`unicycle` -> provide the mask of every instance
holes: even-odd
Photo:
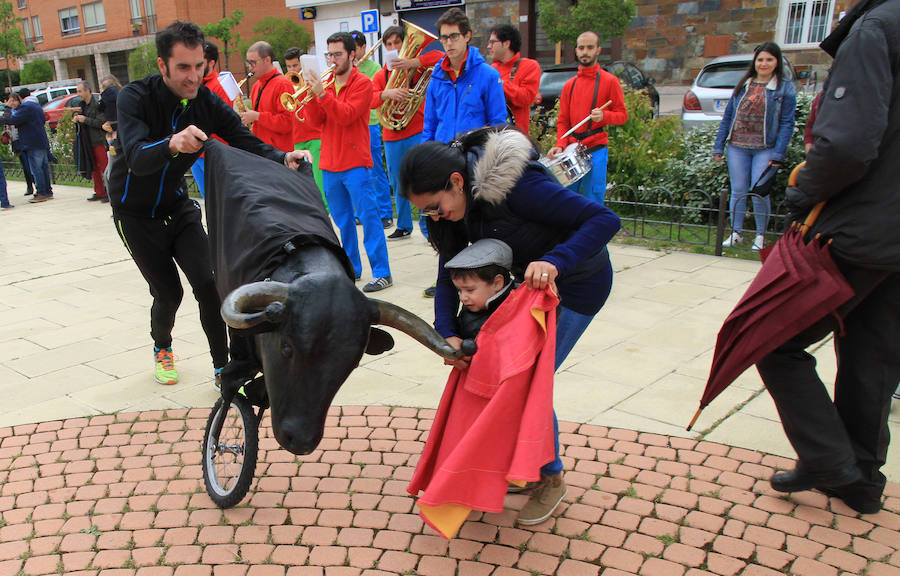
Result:
[[[254,407],[245,395],[240,392],[229,394],[223,391],[223,396],[217,400],[208,419],[203,442],[203,477],[207,492],[215,504],[221,508],[230,508],[240,502],[246,495],[252,482],[257,462],[259,426],[262,420],[265,404],[255,413]],[[226,400],[226,396],[231,396],[230,400]]]

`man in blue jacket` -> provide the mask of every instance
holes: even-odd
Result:
[[[26,156],[35,184],[35,194],[29,202],[34,203],[42,202],[54,198],[50,189],[49,153],[49,142],[45,128],[45,117],[43,111],[38,103],[23,99],[18,93],[12,91],[5,103],[11,110],[3,117],[2,123],[14,125],[17,129],[19,136],[19,147]]]
[[[444,47],[446,54],[433,71],[426,95],[422,141],[436,140],[449,143],[458,134],[477,128],[506,123],[506,103],[499,73],[488,64],[477,49],[468,45],[472,37],[472,31],[468,18],[460,8],[452,8],[442,15],[436,23],[440,40]]]

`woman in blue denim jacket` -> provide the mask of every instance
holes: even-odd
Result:
[[[783,79],[783,61],[780,47],[775,42],[765,42],[756,48],[748,71],[737,85],[729,101],[720,124],[712,156],[720,161],[727,141],[727,159],[731,187],[730,208],[732,219],[732,233],[723,243],[723,247],[731,247],[741,242],[747,194],[752,186],[763,184],[761,178],[768,165],[781,166],[795,123],[796,92],[794,86]],[[770,198],[753,195],[752,200],[757,235],[751,248],[762,250],[770,207]],[[774,176],[775,169],[766,174],[765,181]]]

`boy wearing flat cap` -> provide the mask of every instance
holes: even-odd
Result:
[[[464,249],[443,266],[449,271],[452,282],[458,291],[461,305],[456,321],[457,335],[463,339],[474,339],[488,318],[501,304],[509,294],[512,286],[510,270],[512,263],[512,250],[505,242],[485,237]]]

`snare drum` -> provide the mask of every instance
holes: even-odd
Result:
[[[539,161],[546,166],[549,171],[555,176],[562,186],[567,187],[576,182],[589,173],[592,167],[590,156],[583,145],[579,143],[571,143],[560,153],[554,158],[542,157]]]

